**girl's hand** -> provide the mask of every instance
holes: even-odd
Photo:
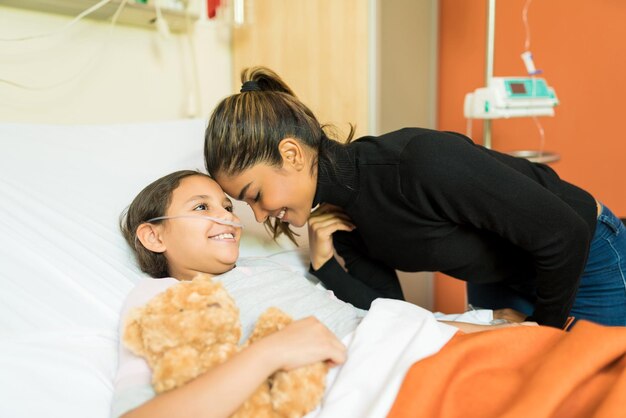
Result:
[[[334,256],[334,248],[332,240],[332,234],[337,231],[352,231],[356,227],[342,209],[333,205],[322,203],[310,216],[308,222],[309,247],[311,262],[313,269],[317,270],[327,262],[330,258]]]
[[[326,361],[332,366],[344,363],[346,359],[346,348],[336,336],[323,324],[316,318],[311,316],[291,323],[281,330],[265,337],[253,345],[260,344],[265,344],[272,358],[279,362],[275,369],[290,370],[320,361]]]

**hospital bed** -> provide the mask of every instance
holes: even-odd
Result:
[[[118,313],[125,297],[140,274],[120,234],[117,222],[119,215],[141,189],[156,178],[178,169],[203,169],[202,153],[204,120],[189,120],[159,123],[96,126],[92,125],[62,126],[5,123],[0,125],[0,313],[0,417],[108,417],[112,390],[112,380],[116,369]],[[286,245],[282,247],[268,238],[262,227],[248,218],[249,230],[242,242],[242,256],[279,254],[285,262],[304,268],[300,251]]]
[[[203,169],[202,153],[205,122],[201,119],[168,122],[110,125],[47,125],[0,123],[0,352],[0,416],[15,418],[37,417],[104,418],[109,415],[117,357],[117,329],[122,301],[141,275],[118,229],[118,216],[139,191],[154,179],[178,169]],[[356,332],[344,342],[349,346],[348,363],[331,371],[323,407],[310,415],[318,417],[383,417],[393,404],[406,372],[413,363],[438,352],[453,338],[454,330],[437,322],[431,313],[408,303],[378,300]],[[254,220],[249,210],[237,203],[235,208],[246,226],[241,246],[241,257],[272,257],[305,274],[308,264],[305,245],[299,248],[287,241],[273,242]]]
[[[27,417],[108,417],[116,368],[119,312],[125,297],[141,275],[118,229],[118,216],[142,188],[158,177],[179,169],[204,169],[202,154],[205,122],[201,119],[156,123],[107,125],[47,125],[0,123],[0,324],[0,416],[16,418]],[[306,245],[297,247],[287,240],[274,242],[261,225],[256,223],[249,209],[235,201],[235,209],[246,226],[241,243],[241,256],[269,256],[305,274],[308,267]],[[301,239],[306,244],[306,232],[300,229]]]

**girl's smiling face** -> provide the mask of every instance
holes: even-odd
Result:
[[[166,217],[180,217],[173,219],[167,219],[155,226],[162,246],[162,251],[168,262],[170,275],[180,280],[190,280],[200,273],[215,275],[221,274],[233,268],[239,255],[239,243],[241,235],[241,228],[222,224],[200,217],[209,216],[232,221],[239,222],[239,218],[233,213],[232,203],[215,181],[205,176],[193,175],[183,179],[177,188],[172,192],[171,201],[166,212]]]

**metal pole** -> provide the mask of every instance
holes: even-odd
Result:
[[[488,88],[492,83],[494,60],[494,50],[495,28],[495,18],[496,0],[488,0],[487,23],[486,59],[485,78],[485,84]],[[485,119],[483,125],[483,145],[487,148],[491,148],[491,119]]]

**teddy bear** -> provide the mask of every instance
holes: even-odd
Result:
[[[156,296],[143,306],[134,308],[127,317],[122,341],[132,352],[146,360],[152,371],[152,385],[158,394],[181,386],[218,364],[222,363],[246,346],[267,335],[282,329],[293,320],[278,308],[269,308],[258,318],[252,333],[246,342],[240,346],[241,328],[238,307],[221,283],[214,281],[210,276],[200,275],[189,281],[181,281]],[[303,416],[318,405],[323,395],[328,367],[323,361],[289,371],[278,371],[268,378],[231,417],[236,418],[294,418]]]

